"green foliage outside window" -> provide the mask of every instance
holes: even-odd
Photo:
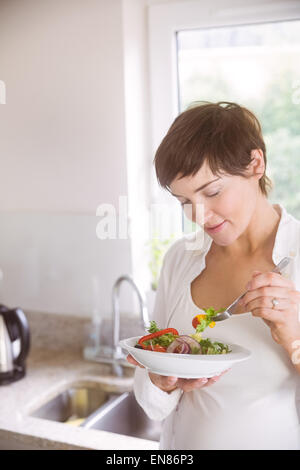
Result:
[[[160,240],[157,233],[155,233],[153,238],[147,243],[150,253],[150,260],[148,264],[151,272],[152,277],[151,284],[151,289],[156,290],[157,288],[160,272],[164,256],[166,252],[171,245],[175,239],[175,234],[171,234],[171,236],[167,239]]]
[[[180,32],[178,60],[180,83],[180,109],[184,111],[193,101],[233,101],[249,108],[260,121],[267,150],[267,174],[271,179],[274,187],[269,196],[270,202],[275,203],[279,202],[298,219],[300,219],[300,63],[299,59],[300,49],[300,20],[235,27],[221,28]]]

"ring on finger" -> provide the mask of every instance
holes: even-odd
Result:
[[[276,305],[277,307],[279,303],[279,300],[275,298],[273,298],[271,302],[272,302],[272,309],[276,309]]]

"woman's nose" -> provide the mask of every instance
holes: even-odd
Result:
[[[202,227],[206,225],[212,217],[213,214],[209,211],[206,211],[204,206],[202,205],[204,204],[197,204],[197,205],[193,207],[193,213],[192,218],[194,223],[195,221],[199,226],[203,226]]]
[[[205,226],[208,222],[209,224],[209,221],[212,217],[212,213],[209,213],[208,215],[204,217],[204,224]]]

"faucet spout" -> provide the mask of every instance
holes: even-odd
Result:
[[[125,358],[124,354],[122,353],[122,349],[119,345],[120,335],[120,308],[119,303],[120,287],[123,281],[127,281],[132,287],[135,291],[137,295],[139,301],[140,309],[140,322],[143,329],[147,328],[149,324],[149,317],[147,308],[143,297],[135,282],[133,280],[129,275],[121,275],[116,281],[113,286],[112,295],[113,319],[113,355],[115,359],[121,358]]]

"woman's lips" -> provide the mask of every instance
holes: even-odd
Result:
[[[210,233],[216,233],[223,229],[223,228],[225,224],[226,220],[225,219],[222,223],[212,228],[208,228],[207,226],[207,231]]]

